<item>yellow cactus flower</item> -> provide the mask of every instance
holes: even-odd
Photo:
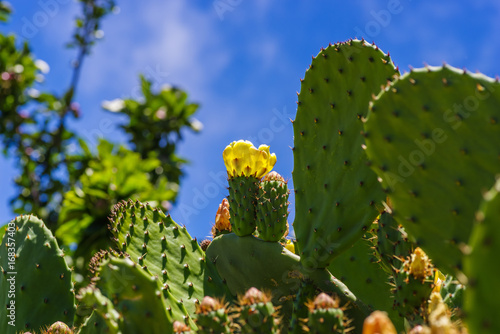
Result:
[[[295,254],[295,250],[294,243],[289,239],[286,240],[285,248],[291,252]]]
[[[259,179],[273,169],[276,162],[276,155],[270,153],[268,145],[261,145],[257,150],[250,141],[239,140],[232,143],[225,148],[223,152],[223,159],[230,178],[241,176],[254,177]]]

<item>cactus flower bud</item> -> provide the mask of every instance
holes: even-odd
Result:
[[[315,309],[325,309],[338,308],[339,306],[338,299],[335,299],[331,297],[325,293],[322,292],[315,298],[312,304],[310,304],[310,308]]]
[[[223,157],[229,178],[232,178],[240,176],[251,176],[259,179],[270,171],[271,171],[276,162],[276,155],[270,153],[268,145],[261,145],[257,150],[250,141],[239,140],[232,143],[225,148],[223,153]]]
[[[190,327],[183,323],[179,321],[174,321],[173,326],[173,332],[175,333],[179,333],[190,332]]]
[[[224,231],[226,230],[230,232],[231,232],[230,215],[229,208],[229,204],[228,199],[224,198],[218,208],[216,215],[215,221],[215,225],[216,229],[220,231]]]
[[[389,318],[386,312],[378,311],[374,311],[371,315],[366,318],[363,325],[363,329],[362,334],[398,334],[393,324]]]
[[[249,305],[261,303],[266,303],[270,301],[271,299],[268,295],[254,287],[249,288],[243,297],[241,297],[239,301],[241,305]]]
[[[421,279],[423,280],[432,274],[432,265],[430,260],[423,250],[421,248],[417,247],[411,255],[409,266],[409,273],[416,279]]]

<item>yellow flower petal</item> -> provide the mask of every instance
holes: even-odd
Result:
[[[268,145],[260,145],[258,149],[254,147],[252,143],[248,141],[240,140],[232,143],[226,147],[223,153],[224,162],[230,178],[239,176],[254,177],[259,179],[264,175],[271,171],[276,161],[276,154],[270,154]]]

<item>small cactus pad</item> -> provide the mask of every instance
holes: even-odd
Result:
[[[287,183],[281,175],[273,171],[264,176],[260,183],[258,193],[258,204],[256,208],[257,224],[257,231],[260,239],[267,241],[276,242],[282,239],[288,231],[287,223],[288,211],[288,200],[289,192]]]
[[[371,166],[380,177],[393,205],[393,216],[428,254],[439,268],[460,278],[464,246],[468,243],[475,214],[481,199],[481,192],[490,188],[494,182],[494,175],[500,173],[500,85],[492,79],[480,74],[472,74],[449,66],[414,69],[386,88],[373,101],[365,125],[366,152],[371,162]]]
[[[277,320],[277,313],[271,301],[271,296],[253,287],[252,286],[244,295],[239,297],[239,304],[240,304],[238,320],[241,325],[241,331],[243,334],[260,333],[268,333],[273,334],[278,333],[278,327],[275,319]]]
[[[380,258],[380,265],[391,275],[394,267],[398,268],[402,262],[398,258],[405,258],[410,255],[415,247],[413,243],[409,239],[403,227],[399,225],[389,212],[383,211],[380,216],[375,227],[376,236],[373,240],[375,244],[376,255]]]
[[[41,220],[33,216],[21,216],[9,222],[0,247],[0,305],[2,309],[0,320],[0,333],[14,333],[18,331],[38,331],[49,326],[58,321],[62,321],[70,326],[74,325],[73,320],[76,309],[71,272],[64,259],[63,253],[59,248],[56,240],[50,231]]]
[[[378,215],[378,205],[385,197],[374,173],[367,165],[366,155],[362,148],[363,140],[361,132],[363,126],[362,119],[368,113],[368,105],[372,95],[380,92],[380,87],[398,73],[389,57],[377,48],[362,41],[353,40],[348,42],[332,45],[323,50],[314,58],[302,81],[296,118],[293,123],[294,131],[294,162],[293,181],[295,189],[296,214],[294,224],[294,228],[299,246],[301,259],[318,268],[325,268],[342,251],[355,243]]]
[[[420,248],[416,248],[412,254],[402,264],[400,269],[395,271],[395,285],[393,290],[394,296],[394,308],[398,311],[400,316],[405,318],[412,324],[421,322],[426,313],[427,302],[434,287],[433,266],[426,254]]]
[[[195,322],[198,327],[197,333],[201,334],[218,333],[225,334],[230,332],[230,320],[226,306],[222,301],[206,295],[198,306],[197,306]]]
[[[225,285],[219,277],[216,270],[212,264],[205,261],[205,254],[196,240],[189,235],[186,228],[180,226],[171,219],[170,215],[166,216],[161,210],[139,202],[128,201],[118,204],[113,210],[111,226],[119,250],[128,254],[132,260],[158,277],[160,281],[177,300],[181,301],[189,314],[195,314],[196,305],[205,295],[216,296],[224,296],[226,291]]]
[[[308,333],[315,334],[330,333],[341,334],[345,334],[345,323],[344,314],[341,308],[339,308],[339,303],[337,299],[335,299],[324,293],[320,293],[315,299],[308,304],[309,312],[307,322],[304,328]]]
[[[128,258],[119,258],[111,256],[101,263],[97,273],[96,287],[101,291],[106,298],[112,300],[114,308],[119,314],[122,320],[119,324],[119,328],[123,334],[143,333],[172,333],[172,327],[175,309],[170,306],[172,299],[167,291],[160,291],[160,285],[157,278],[141,268]]]
[[[371,311],[378,310],[387,312],[398,328],[398,329],[403,330],[403,318],[399,316],[397,312],[392,309],[393,305],[392,299],[390,298],[391,292],[390,279],[387,273],[378,262],[373,250],[371,242],[364,237],[356,242],[352,247],[341,254],[333,260],[328,269],[332,274],[348,286],[353,293],[366,304],[369,306]]]
[[[469,244],[472,250],[465,263],[465,272],[468,278],[468,284],[464,294],[464,307],[466,315],[466,322],[469,328],[470,333],[500,333],[500,319],[498,315],[500,295],[499,291],[496,287],[500,276],[499,258],[500,250],[500,179],[498,179],[495,186],[486,195],[478,213],[477,218]]]

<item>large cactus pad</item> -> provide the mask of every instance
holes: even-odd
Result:
[[[293,178],[296,196],[296,215],[294,225],[302,261],[317,268],[327,267],[334,257],[358,240],[378,214],[377,206],[385,197],[374,173],[367,165],[367,160],[363,150],[362,121],[368,110],[368,105],[372,95],[380,92],[380,87],[398,73],[389,57],[377,48],[362,41],[352,41],[333,45],[323,50],[314,58],[302,81],[298,102],[297,116],[294,122],[294,165]]]
[[[388,87],[374,101],[365,126],[366,151],[372,163],[372,167],[382,179],[393,205],[393,216],[429,255],[440,269],[457,274],[461,271],[464,245],[468,243],[475,212],[481,199],[481,192],[493,186],[495,174],[500,173],[500,85],[493,80],[480,74],[472,74],[447,66],[436,68],[430,67],[410,72]]]

